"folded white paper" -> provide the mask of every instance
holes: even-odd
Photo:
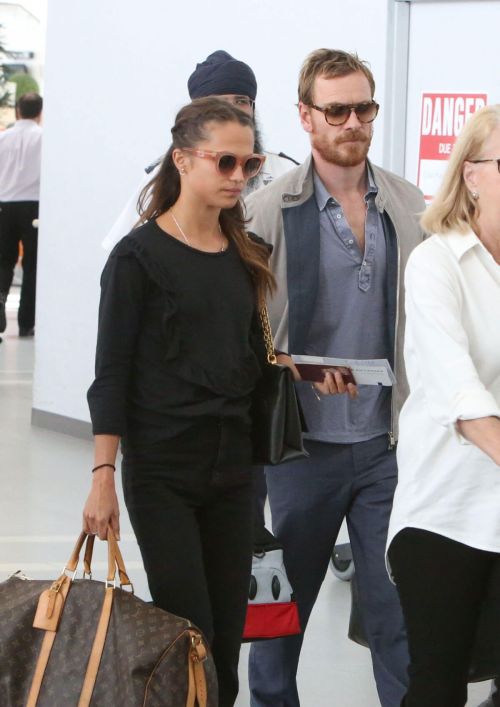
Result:
[[[396,383],[396,379],[389,363],[388,359],[353,359],[297,355],[292,354],[292,360],[296,363],[317,366],[326,370],[330,367],[336,367],[340,366],[350,368],[357,385],[374,385],[391,386]]]

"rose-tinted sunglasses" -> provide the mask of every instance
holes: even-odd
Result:
[[[181,148],[185,151],[200,157],[214,160],[216,164],[216,168],[219,173],[224,176],[231,176],[237,167],[241,166],[245,178],[251,178],[257,175],[261,169],[266,157],[256,153],[240,157],[230,152],[203,150],[192,148]]]

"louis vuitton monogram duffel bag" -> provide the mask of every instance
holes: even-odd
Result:
[[[94,537],[82,533],[62,574],[56,581],[27,580],[18,573],[0,584],[0,706],[9,707],[217,707],[217,689],[215,667],[204,638],[198,629],[188,621],[150,605],[122,587],[131,586],[114,533],[108,529],[108,576],[105,583],[88,579],[74,580],[82,547],[87,539],[84,563],[85,576],[90,577],[92,552]],[[120,587],[115,587],[115,576],[118,571]]]

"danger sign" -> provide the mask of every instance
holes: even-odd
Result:
[[[423,93],[422,98],[418,180],[418,184],[424,193],[426,200],[431,200],[439,187],[454,143],[467,119],[476,111],[487,104],[487,93],[468,94],[434,93]]]

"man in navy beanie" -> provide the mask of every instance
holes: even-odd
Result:
[[[196,68],[189,78],[187,85],[189,94],[191,99],[213,96],[234,96],[249,99],[248,103],[253,109],[257,92],[257,82],[253,71],[247,64],[234,58],[224,50],[219,50],[209,55],[203,62],[197,64]]]
[[[196,66],[187,83],[189,95],[192,100],[209,96],[219,96],[254,117],[257,82],[253,71],[248,64],[233,57],[225,50],[217,50]],[[119,240],[133,229],[139,218],[137,207],[139,195],[148,182],[155,176],[160,167],[162,156],[145,168],[145,174],[140,183],[102,243],[105,249],[110,250]],[[256,126],[255,141],[255,151],[266,154],[266,161],[260,174],[250,181],[247,187],[247,193],[269,183],[298,164],[295,160],[283,154],[263,151],[258,126]]]

